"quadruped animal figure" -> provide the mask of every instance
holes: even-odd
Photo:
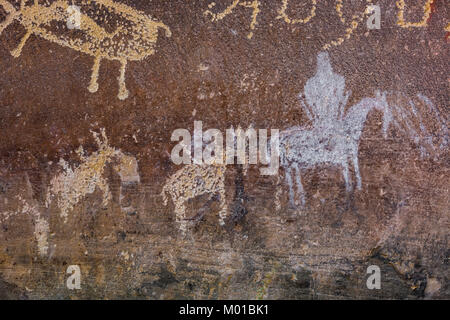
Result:
[[[24,174],[24,191],[15,196],[19,206],[12,210],[0,212],[0,224],[5,223],[12,218],[19,215],[28,215],[32,220],[34,227],[34,234],[39,255],[44,257],[49,255],[51,227],[50,222],[49,210],[54,204],[65,224],[71,212],[80,201],[97,189],[102,192],[102,205],[107,206],[112,197],[108,182],[105,176],[106,166],[110,165],[119,176],[121,181],[120,188],[119,203],[123,212],[130,213],[132,206],[122,207],[122,186],[140,184],[137,161],[133,156],[126,155],[121,151],[110,146],[104,129],[100,129],[100,133],[93,132],[94,138],[98,146],[98,150],[87,156],[81,147],[76,151],[81,160],[81,164],[73,167],[61,158],[59,163],[62,168],[61,172],[52,177],[45,195],[45,200],[43,204],[33,197],[33,189],[28,174]]]
[[[176,221],[179,226],[180,231],[185,235],[188,227],[188,222],[185,215],[185,202],[198,196],[208,194],[208,200],[211,200],[214,196],[218,195],[220,199],[219,224],[223,226],[228,213],[228,208],[225,193],[225,180],[226,164],[221,164],[201,165],[191,164],[183,167],[170,177],[166,182],[162,190],[161,195],[163,199],[163,203],[166,207],[168,203],[168,194],[174,203],[175,209]]]
[[[98,78],[101,59],[120,61],[119,90],[118,99],[125,100],[129,94],[125,82],[125,72],[128,61],[139,61],[155,53],[155,44],[158,38],[158,29],[163,28],[167,37],[171,37],[171,31],[164,23],[156,21],[147,15],[124,4],[117,3],[112,0],[75,0],[70,2],[66,0],[21,0],[19,9],[6,0],[0,0],[0,4],[7,13],[7,17],[0,25],[0,35],[6,27],[16,20],[25,28],[26,32],[16,49],[10,53],[15,57],[19,57],[26,42],[32,34],[58,44],[89,55],[94,58],[90,84],[88,88],[91,93],[98,91]],[[74,16],[73,8],[75,4],[80,9],[76,30],[70,30],[66,25]],[[113,32],[108,24],[109,20],[113,21],[116,26]],[[102,12],[102,14],[91,14],[91,12]]]
[[[359,191],[362,187],[362,180],[359,167],[358,154],[360,138],[369,112],[374,109],[383,113],[383,134],[386,139],[391,124],[398,128],[418,145],[422,155],[431,154],[439,149],[445,148],[448,144],[448,126],[441,118],[438,111],[432,104],[429,99],[419,94],[418,98],[428,109],[422,113],[410,99],[408,108],[389,104],[387,98],[388,92],[376,92],[375,97],[364,98],[359,102],[346,110],[347,103],[351,93],[345,90],[345,78],[333,72],[328,53],[323,52],[318,54],[316,74],[308,80],[304,88],[304,94],[299,95],[302,108],[311,122],[311,127],[303,127],[297,126],[286,129],[280,133],[280,149],[281,165],[285,171],[286,182],[289,186],[289,199],[292,206],[297,206],[296,193],[303,207],[306,202],[301,176],[302,171],[320,166],[336,167],[340,169],[344,178],[346,190],[350,192],[353,188],[351,181],[349,168],[352,164],[356,177],[356,186]],[[439,139],[439,147],[433,139],[424,120],[424,114],[431,114],[437,122],[439,133]]]
[[[83,149],[80,147],[77,152],[81,160],[81,164],[73,168],[65,161],[62,158],[59,163],[63,170],[60,174],[54,176],[51,181],[46,197],[45,205],[48,209],[54,199],[66,223],[69,214],[74,208],[76,204],[82,200],[87,194],[91,194],[98,188],[102,193],[102,205],[107,206],[112,197],[109,187],[109,184],[105,177],[105,169],[109,163],[121,179],[121,184],[126,185],[132,183],[140,183],[140,177],[138,173],[138,165],[136,159],[132,156],[128,156],[121,151],[110,146],[104,129],[101,129],[101,139],[99,133],[93,132],[95,140],[99,149],[88,156],[84,155]]]
[[[219,225],[223,227],[228,216],[228,206],[226,196],[225,174],[227,170],[226,155],[221,163],[214,161],[210,164],[197,164],[193,163],[185,165],[166,180],[160,195],[162,197],[164,206],[168,205],[169,195],[174,205],[174,209],[178,226],[183,235],[187,234],[189,222],[196,219],[188,219],[185,212],[186,208],[185,203],[199,196],[207,195],[206,206],[212,201],[218,199],[220,208],[219,211]],[[249,167],[249,162],[246,156],[242,166],[243,176],[247,175],[247,171]],[[234,147],[237,148],[237,136],[234,134]],[[204,216],[201,213],[196,216]],[[239,126],[237,130],[242,130]],[[206,211],[204,207],[201,211]]]

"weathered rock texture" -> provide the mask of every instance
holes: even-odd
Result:
[[[447,1],[377,1],[381,9],[381,30],[366,28],[365,1],[321,1],[291,0],[221,1],[212,6],[209,1],[73,0],[82,9],[80,29],[68,29],[68,0],[26,1],[0,0],[0,298],[30,299],[133,298],[157,299],[204,298],[266,299],[450,298],[449,277],[449,180],[448,125],[449,107],[448,56],[449,9]],[[281,165],[277,176],[260,176],[260,165],[192,168],[171,163],[171,132],[180,127],[193,131],[194,120],[203,121],[203,129],[262,128],[281,130]],[[381,270],[381,290],[366,289],[367,266],[378,265]],[[81,266],[81,290],[69,290],[66,286],[68,265]]]

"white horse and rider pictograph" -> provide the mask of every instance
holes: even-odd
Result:
[[[120,62],[119,88],[118,99],[123,100],[129,97],[125,82],[125,72],[128,61],[140,61],[155,53],[155,47],[158,37],[158,28],[164,29],[166,37],[171,37],[171,32],[168,26],[161,22],[155,20],[146,14],[124,4],[108,0],[77,0],[73,1],[63,0],[46,1],[32,0],[20,0],[20,5],[18,9],[7,0],[0,0],[0,5],[7,13],[6,19],[0,23],[0,34],[16,20],[25,28],[26,32],[19,44],[11,53],[16,58],[20,56],[23,48],[30,36],[34,35],[60,45],[94,57],[91,79],[88,90],[93,93],[99,89],[98,81],[100,65],[102,59]],[[74,32],[66,25],[73,19],[73,4],[80,8],[79,20],[77,24],[78,32]],[[108,31],[107,25],[114,17],[118,22],[114,31]],[[53,28],[56,23],[62,23],[57,29]],[[103,14],[92,14],[92,9]],[[75,36],[80,32],[82,36]]]
[[[289,187],[289,198],[291,206],[296,206],[299,201],[302,207],[306,204],[305,192],[301,177],[302,171],[319,167],[334,167],[340,169],[344,179],[347,192],[353,191],[353,186],[350,176],[350,166],[353,166],[356,178],[356,186],[357,190],[362,190],[362,179],[360,171],[358,155],[360,139],[369,113],[373,110],[377,110],[383,114],[382,128],[384,138],[388,138],[388,131],[391,125],[404,133],[405,137],[416,143],[422,156],[435,156],[439,150],[444,150],[448,144],[448,127],[436,108],[429,99],[418,93],[416,105],[411,99],[405,99],[404,95],[377,91],[374,97],[364,98],[354,105],[347,109],[347,103],[351,93],[345,90],[345,78],[333,72],[328,53],[322,51],[317,58],[317,70],[315,75],[306,82],[303,93],[298,96],[303,110],[311,121],[311,126],[297,126],[286,129],[280,133],[280,161],[285,173],[286,182]],[[388,102],[387,96],[396,98],[400,105]],[[435,127],[435,131],[430,130],[431,122]]]

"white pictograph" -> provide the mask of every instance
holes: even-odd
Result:
[[[289,197],[291,205],[295,205],[299,199],[302,207],[306,201],[301,174],[303,170],[320,166],[328,166],[340,168],[344,178],[347,192],[353,189],[350,177],[350,166],[353,166],[356,177],[356,189],[362,189],[362,180],[359,167],[358,154],[360,138],[369,112],[374,109],[378,110],[383,113],[383,134],[387,137],[389,126],[393,125],[405,133],[407,137],[417,144],[422,156],[433,155],[439,149],[444,149],[448,144],[448,127],[430,100],[422,95],[417,96],[422,108],[409,99],[407,107],[388,103],[387,96],[392,94],[385,92],[376,92],[375,97],[366,98],[347,109],[347,103],[351,93],[345,90],[345,78],[333,72],[328,53],[323,52],[318,54],[316,74],[308,80],[304,88],[304,98],[302,93],[299,97],[303,109],[312,123],[310,127],[298,126],[281,131],[280,146],[281,165],[285,170],[286,181],[289,186]],[[432,132],[426,125],[425,116],[431,117],[437,127],[437,131]],[[403,95],[397,94],[399,100]]]

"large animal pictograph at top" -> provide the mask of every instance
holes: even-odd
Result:
[[[171,37],[171,32],[168,26],[155,20],[144,13],[136,10],[124,4],[117,3],[112,0],[75,0],[70,2],[66,0],[47,0],[43,1],[35,0],[29,1],[21,0],[19,8],[5,0],[0,0],[0,6],[7,12],[7,17],[0,25],[0,35],[6,27],[16,20],[26,29],[26,33],[16,49],[10,53],[15,57],[19,57],[26,42],[32,34],[58,44],[92,56],[94,60],[89,88],[89,92],[96,92],[98,88],[98,78],[101,59],[120,61],[119,91],[118,98],[122,100],[126,99],[129,93],[125,84],[125,72],[128,61],[139,61],[155,53],[155,44],[158,38],[158,29],[162,28],[167,36]],[[74,13],[71,9],[75,5],[80,9],[77,28],[71,31],[67,25]]]

